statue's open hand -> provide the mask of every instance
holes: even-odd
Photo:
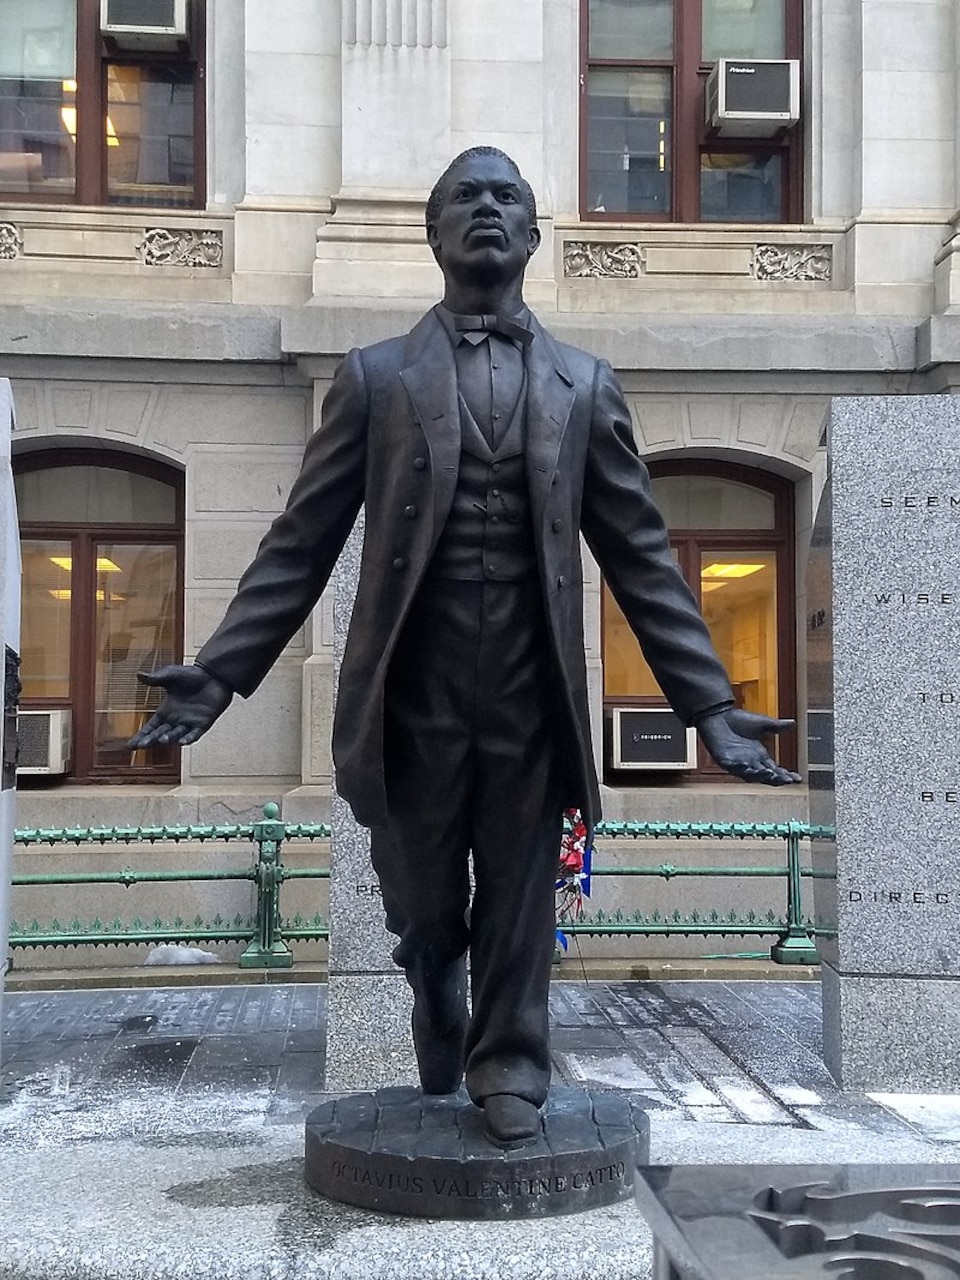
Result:
[[[166,695],[158,709],[127,744],[134,749],[151,747],[155,745],[188,745],[194,742],[207,730],[229,705],[234,693],[227,685],[201,667],[170,665],[149,673],[138,672],[138,680],[145,685],[164,688]]]
[[[794,721],[789,719],[777,719],[732,708],[706,718],[697,725],[699,735],[716,763],[726,771],[749,781],[772,785],[782,785],[801,782],[800,775],[784,768],[773,760],[759,739],[764,735],[778,733],[793,726]]]

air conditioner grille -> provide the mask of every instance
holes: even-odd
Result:
[[[164,30],[176,29],[177,24],[177,7],[176,0],[108,0],[107,11],[109,26],[128,27],[141,30],[159,29]]]
[[[732,60],[727,65],[726,94],[726,110],[730,112],[759,113],[779,112],[788,108],[791,98],[791,67],[788,61],[742,63]]]
[[[50,740],[52,717],[45,715],[21,715],[18,719],[18,768],[42,768],[47,766],[50,755]]]

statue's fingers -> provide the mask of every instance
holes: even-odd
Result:
[[[181,723],[169,724],[166,728],[159,736],[156,740],[162,745],[178,745],[182,740],[191,730],[191,726]]]
[[[166,724],[166,717],[158,710],[149,718],[129,740],[128,746],[135,747],[147,746],[154,737],[156,731]]]
[[[168,667],[164,667],[151,672],[137,671],[137,680],[141,683],[151,687],[164,686],[170,680],[172,673],[172,669]]]
[[[769,722],[770,728],[764,732],[780,733],[786,731],[795,727],[796,721],[791,718],[771,718]]]
[[[150,747],[156,745],[168,745],[177,743],[194,725],[193,716],[186,720],[182,719],[179,711],[170,708],[169,703],[165,702],[146,723],[132,741],[141,747]]]

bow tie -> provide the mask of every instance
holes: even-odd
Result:
[[[534,335],[531,330],[516,321],[495,314],[475,315],[453,315],[455,330],[464,333],[496,333],[527,346],[533,341]]]

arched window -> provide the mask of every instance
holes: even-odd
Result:
[[[729,464],[674,460],[650,463],[653,494],[669,529],[672,550],[685,579],[697,597],[715,645],[731,679],[738,706],[773,716],[795,716],[794,573],[793,493],[790,482],[768,473]],[[613,707],[664,707],[666,701],[607,585],[602,591],[604,706],[609,716]],[[776,753],[788,767],[796,768],[796,738],[793,732],[781,736]],[[701,749],[696,770],[706,775],[719,773]],[[616,781],[643,779],[644,774],[616,772]],[[606,764],[611,770],[613,757],[608,748]]]
[[[24,710],[67,709],[71,714],[71,776],[74,780],[167,778],[179,775],[178,751],[131,752],[125,743],[158,704],[158,693],[137,682],[136,672],[179,660],[182,653],[182,616],[183,478],[174,468],[132,455],[58,448],[21,457],[14,471],[22,540],[23,578],[21,648]]]

